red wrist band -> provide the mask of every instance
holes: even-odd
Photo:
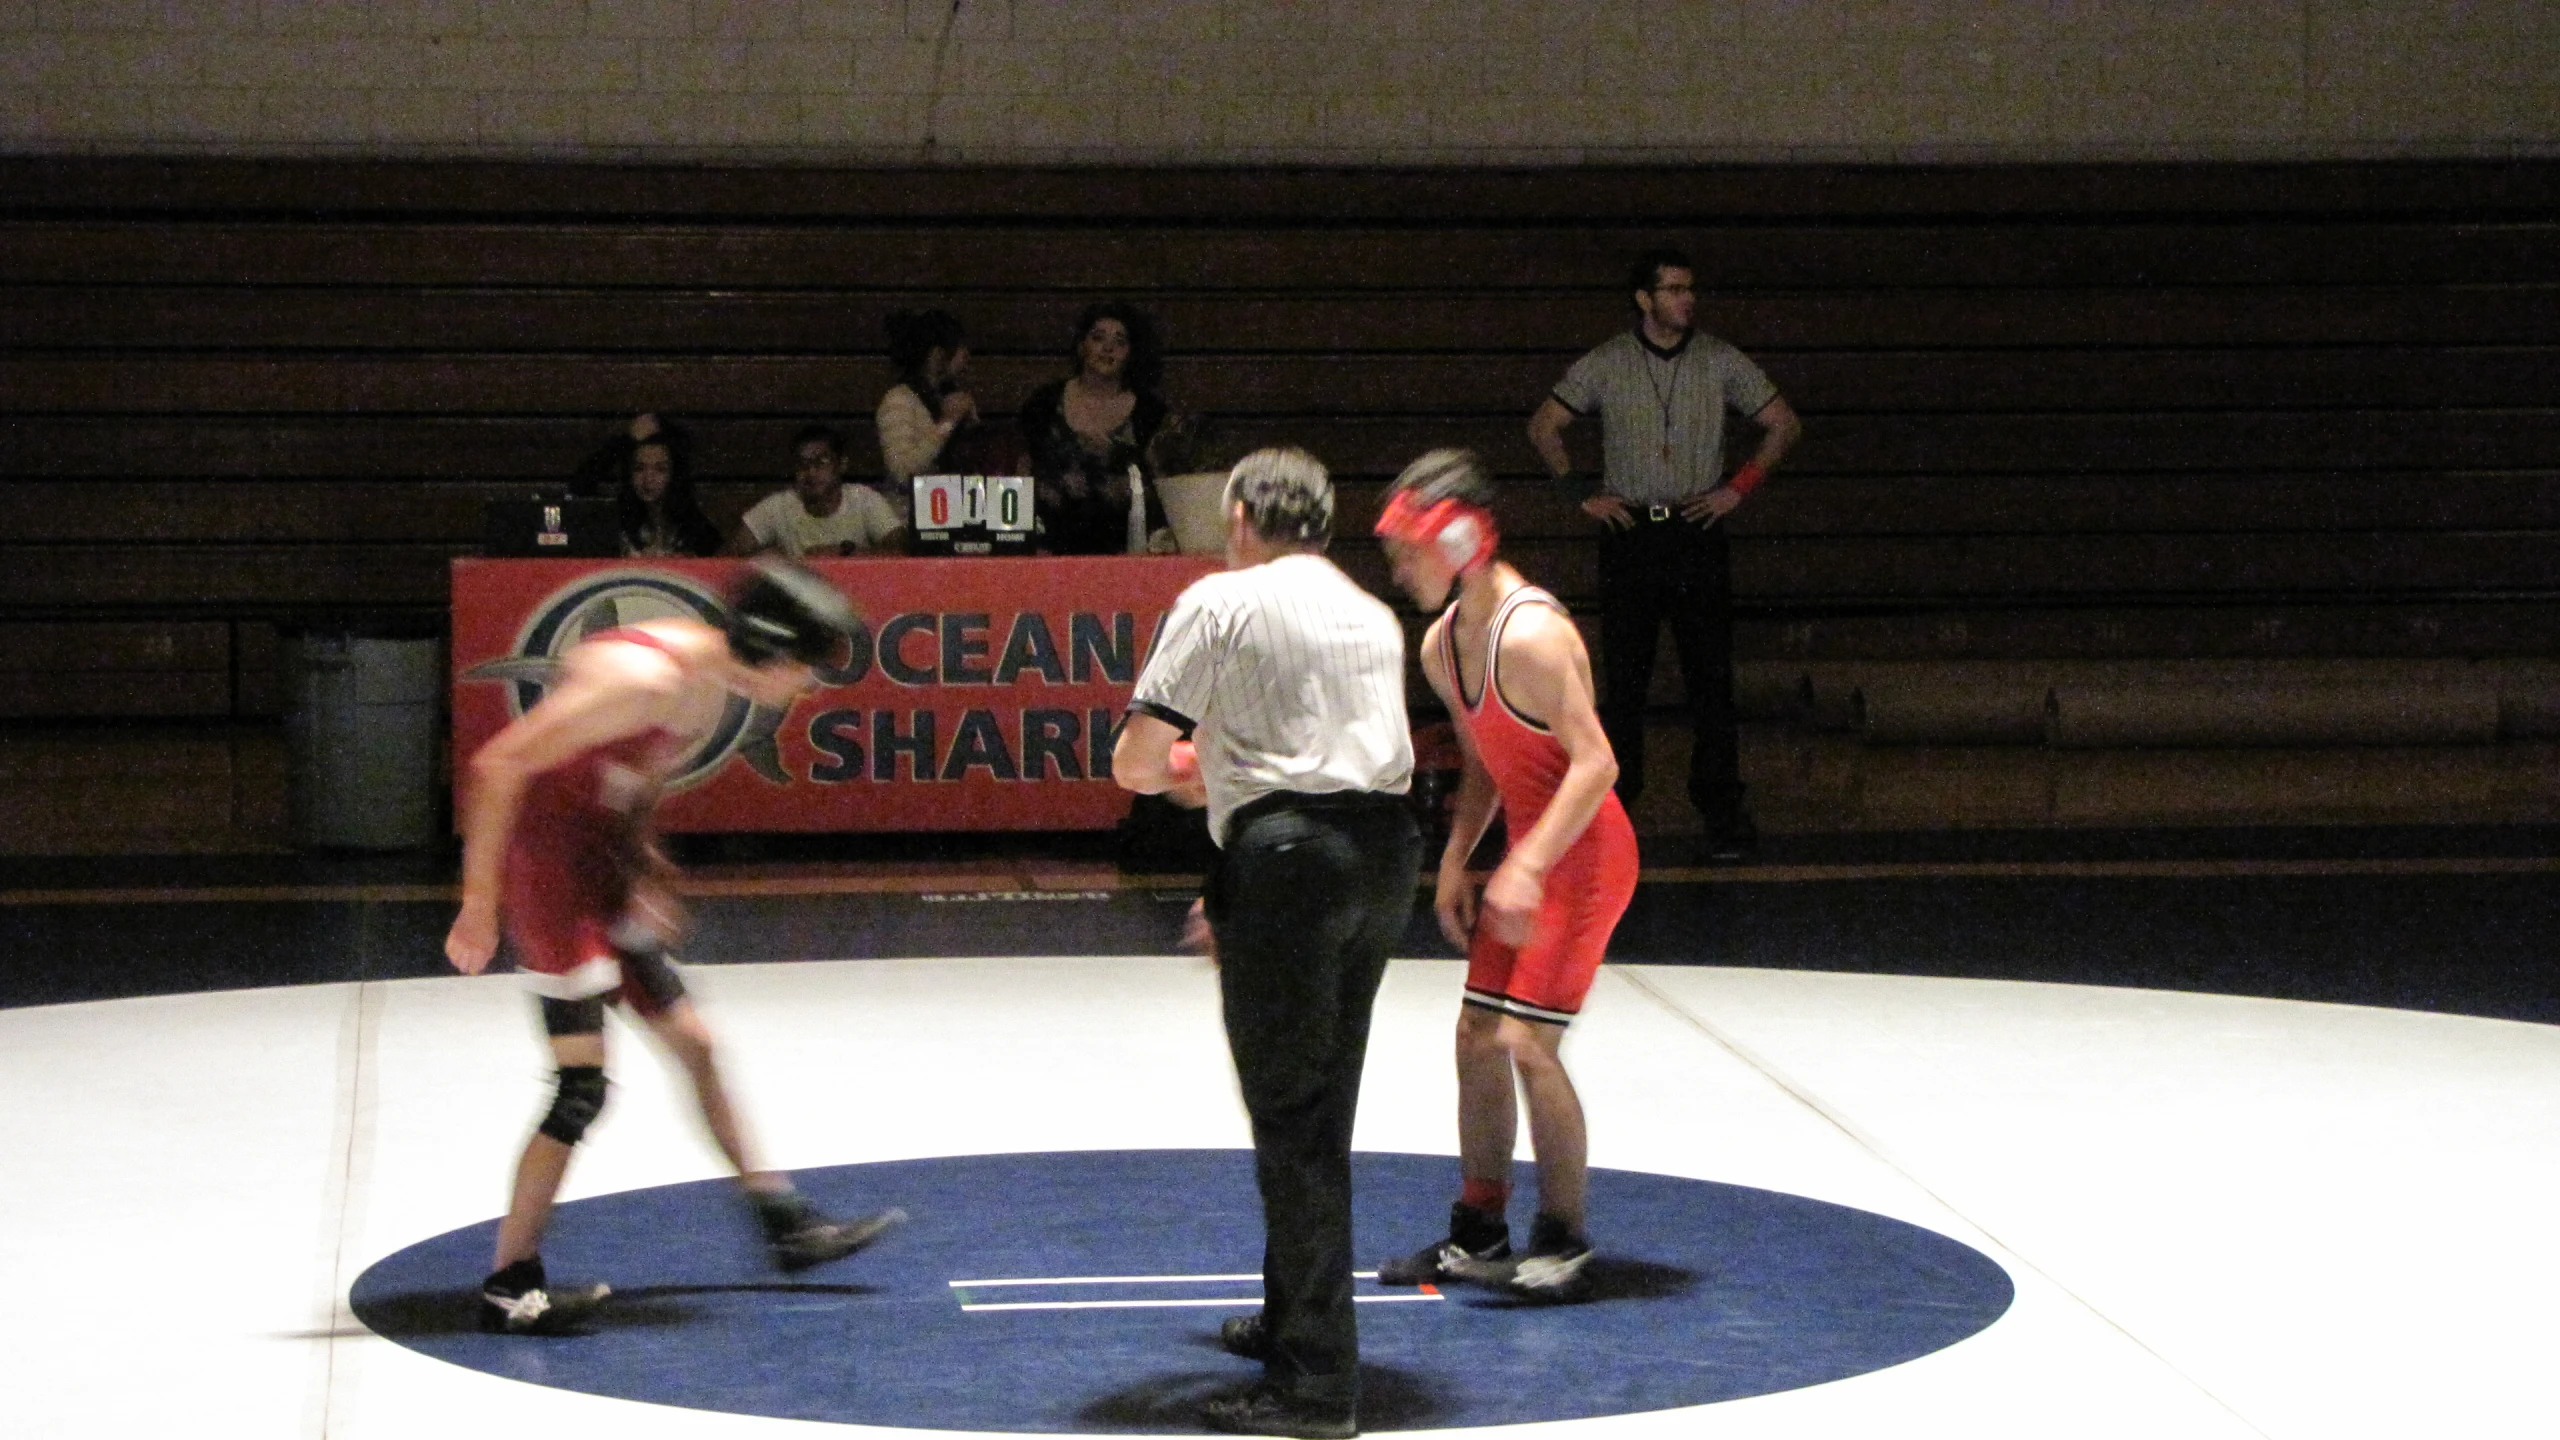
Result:
[[[1735,471],[1725,484],[1739,496],[1746,497],[1768,477],[1766,471],[1755,462],[1746,463]]]
[[[1195,744],[1188,740],[1175,740],[1170,747],[1168,766],[1168,775],[1177,784],[1185,784],[1200,778]]]

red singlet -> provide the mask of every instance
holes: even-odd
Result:
[[[1635,835],[1618,797],[1609,792],[1586,829],[1550,868],[1527,941],[1516,948],[1500,943],[1480,922],[1471,943],[1465,1002],[1535,1021],[1562,1025],[1578,1013],[1601,963],[1611,934],[1634,893],[1639,865]],[[1469,700],[1456,658],[1457,610],[1453,604],[1443,628],[1443,650],[1462,723],[1499,794],[1507,831],[1515,842],[1538,822],[1569,768],[1569,755],[1549,729],[1511,709],[1500,690],[1498,663],[1502,635],[1515,609],[1531,603],[1564,609],[1549,593],[1524,584],[1505,598],[1488,626],[1482,695]]]
[[[532,778],[522,798],[504,867],[502,911],[520,963],[536,993],[565,1001],[618,991],[644,1014],[656,1009],[638,987],[626,985],[611,934],[624,913],[661,772],[673,737],[659,728],[591,748]],[[642,630],[625,628],[602,633],[582,643],[627,643],[672,653],[665,642]]]

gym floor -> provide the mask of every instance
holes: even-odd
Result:
[[[620,1294],[592,1337],[494,1343],[460,1330],[513,1153],[543,1099],[544,1059],[516,982],[444,971],[449,857],[0,861],[0,1254],[28,1297],[0,1327],[17,1375],[9,1410],[24,1434],[398,1436],[489,1424],[670,1436],[784,1436],[821,1422],[962,1432],[1182,1433],[1197,1397],[1251,1376],[1207,1337],[1253,1299],[1259,1234],[1209,966],[1171,952],[1188,889],[1179,877],[1127,875],[1082,841],[904,841],[695,845],[693,981],[771,1156],[839,1208],[901,1204],[914,1218],[870,1253],[787,1282],[759,1268],[710,1153],[647,1047],[618,1037],[615,1100],[581,1152],[550,1252],[555,1276],[612,1281]],[[2540,1367],[2560,1342],[2547,1218],[2560,1187],[2559,867],[2547,828],[1842,836],[1774,842],[1752,866],[1708,868],[1662,844],[1568,1051],[1592,1120],[1596,1234],[1610,1282],[1593,1306],[1520,1312],[1477,1292],[1362,1292],[1368,1429],[1384,1431],[1547,1421],[1599,1434],[1825,1434],[2311,1436],[2546,1433]],[[1420,914],[1381,997],[1358,1138],[1363,1256],[1406,1251],[1436,1232],[1455,1178],[1449,1040],[1459,968]]]

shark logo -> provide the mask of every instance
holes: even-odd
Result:
[[[599,633],[653,619],[685,618],[724,628],[729,613],[715,592],[679,575],[635,569],[590,573],[544,599],[521,629],[508,656],[474,665],[465,678],[507,684],[511,714],[521,715],[539,701],[570,648]],[[680,763],[665,785],[672,792],[710,779],[734,752],[759,776],[776,786],[790,783],[775,737],[786,711],[753,705],[743,697],[732,696],[714,729]],[[857,636],[856,655],[868,669],[868,635]],[[821,680],[846,683],[831,672]]]

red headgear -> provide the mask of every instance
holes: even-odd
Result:
[[[1490,511],[1454,498],[1445,498],[1427,505],[1418,504],[1412,490],[1392,494],[1373,530],[1378,536],[1406,543],[1431,547],[1461,575],[1492,560],[1498,541],[1498,528]]]

